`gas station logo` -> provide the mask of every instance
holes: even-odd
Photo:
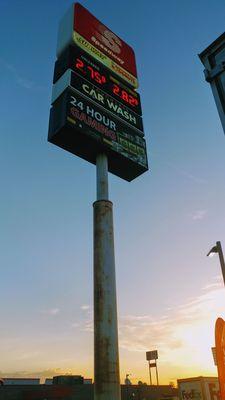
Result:
[[[115,34],[107,29],[102,25],[99,24],[98,29],[95,35],[99,41],[114,53],[119,54],[121,53],[122,42],[121,41]],[[94,42],[96,40],[94,36],[93,35],[92,39]],[[125,61],[121,60],[121,64],[125,63],[123,62]]]
[[[122,41],[112,32],[105,28],[103,25],[99,24],[97,30],[95,30],[95,35],[91,36],[91,40],[96,46],[100,48],[109,55],[109,56],[114,58],[121,65],[125,64],[123,59],[122,59],[117,55],[121,53]]]

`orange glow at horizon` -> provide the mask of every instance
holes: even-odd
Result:
[[[149,375],[148,364],[146,360],[146,351],[157,349],[159,355],[158,364],[159,384],[167,384],[172,381],[176,384],[176,379],[197,376],[217,376],[217,370],[214,364],[211,349],[214,344],[214,332],[215,322],[218,316],[224,317],[225,303],[224,289],[220,279],[219,281],[205,287],[196,298],[191,299],[183,305],[179,306],[175,309],[168,309],[166,314],[157,319],[147,315],[130,315],[122,316],[119,320],[120,366],[121,383],[124,383],[126,374],[130,374],[129,378],[134,385],[140,380],[149,384]],[[76,328],[75,332],[83,337],[84,331],[88,340],[88,348],[85,339],[77,357],[77,361],[73,362],[74,356],[71,352],[71,347],[60,339],[60,346],[58,350],[58,357],[55,353],[54,343],[47,343],[48,351],[44,351],[36,346],[36,350],[27,354],[17,355],[17,360],[13,360],[17,370],[6,369],[8,375],[51,377],[55,374],[70,374],[81,375],[87,378],[93,378],[93,365],[92,342],[93,328],[90,307],[83,305],[83,309],[86,314],[86,320]],[[70,348],[71,357],[63,359],[64,349]],[[153,383],[156,383],[154,368],[152,369]],[[21,361],[25,372],[20,372]],[[49,361],[52,356],[57,357],[55,361]],[[73,345],[74,353],[76,353],[75,345]],[[61,367],[55,369],[56,364]],[[1,358],[4,362],[4,353]],[[2,370],[1,374],[6,373]]]

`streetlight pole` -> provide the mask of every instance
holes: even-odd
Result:
[[[218,251],[221,267],[224,283],[225,285],[225,265],[223,253],[221,243],[219,240],[217,243],[216,241],[216,244]]]
[[[217,241],[215,246],[208,252],[207,256],[211,256],[209,255],[212,254],[218,253],[220,261],[221,268],[224,284],[225,286],[225,264],[224,259],[223,252],[222,248],[221,243],[220,241]]]

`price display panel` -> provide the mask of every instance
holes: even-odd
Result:
[[[97,103],[102,107],[131,125],[133,127],[137,129],[137,133],[141,136],[144,136],[143,130],[142,117],[135,113],[131,110],[125,105],[115,99],[87,80],[80,76],[76,73],[69,69],[64,74],[53,86],[52,97],[52,103],[54,103],[57,99],[63,92],[68,86],[77,90],[82,94],[86,96]]]
[[[122,83],[118,79],[113,73],[95,60],[76,46],[69,46],[65,52],[58,59],[55,64],[53,84],[64,74],[67,69],[71,69],[86,79],[94,84],[129,108],[138,115],[142,115],[140,97],[137,92],[127,87]]]
[[[49,133],[48,140],[53,143],[86,160],[94,164],[96,163],[96,156],[101,151],[105,152],[108,157],[108,161],[109,171],[125,180],[130,181],[148,170],[148,165],[145,140],[136,133],[136,129],[132,129],[129,125],[116,118],[93,102],[81,95],[78,91],[68,88],[63,93],[54,103],[50,113]]]

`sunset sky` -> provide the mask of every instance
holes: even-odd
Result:
[[[214,345],[214,327],[217,316],[225,318],[225,294],[218,256],[211,259],[205,256],[218,239],[225,250],[225,138],[209,84],[204,81],[203,67],[197,55],[225,30],[224,20],[225,8],[224,0],[162,0],[118,1],[89,0],[81,2],[94,15],[135,49],[150,170],[130,183],[110,174],[109,179],[110,198],[114,205],[114,217],[121,382],[129,372],[133,384],[140,380],[149,382],[148,367],[145,357],[145,351],[158,349],[159,357],[158,363],[160,383],[176,382],[177,378],[202,375],[217,375],[210,348]],[[50,377],[59,373],[73,373],[93,378],[93,323],[92,204],[96,199],[94,166],[47,142],[48,123],[54,62],[56,58],[56,39],[59,20],[71,4],[68,0],[41,0],[37,2],[25,0],[2,0],[0,4],[1,138],[1,240],[0,263],[1,267],[0,290],[0,376],[33,376]]]

